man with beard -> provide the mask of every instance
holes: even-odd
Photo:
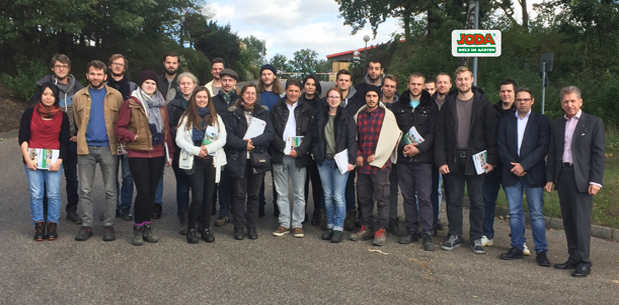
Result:
[[[224,68],[224,62],[222,58],[216,57],[211,62],[211,68],[210,72],[213,77],[211,81],[204,85],[209,92],[211,96],[218,94],[222,86],[221,82],[220,73]]]
[[[158,76],[158,91],[162,94],[167,103],[176,97],[178,85],[177,80],[177,72],[179,65],[179,55],[174,52],[169,52],[164,54],[163,58],[164,74]]]
[[[281,97],[283,93],[283,89],[279,80],[277,76],[277,70],[272,64],[266,64],[261,67],[260,72],[261,76],[257,86],[260,97],[261,104],[266,107],[270,110],[277,102]]]
[[[83,85],[70,73],[71,67],[70,59],[65,54],[55,54],[51,61],[51,68],[53,74],[47,75],[37,82],[37,87],[30,103],[32,107],[38,102],[42,94],[42,85],[48,82],[54,83],[59,91],[59,105],[69,118],[71,136],[66,155],[63,161],[63,167],[66,180],[67,205],[66,210],[67,214],[66,219],[79,224],[81,220],[77,213],[77,206],[79,198],[78,193],[77,164],[77,156],[76,127],[74,122],[73,109],[73,101],[74,93],[83,88]],[[47,211],[47,196],[44,196],[44,210]],[[45,211],[44,215],[48,214]]]
[[[114,224],[117,201],[117,153],[118,143],[114,131],[118,113],[123,102],[122,95],[116,90],[106,85],[105,81],[107,77],[107,67],[103,62],[95,60],[88,63],[86,76],[90,85],[76,93],[74,98],[75,108],[74,116],[77,129],[78,174],[80,183],[79,202],[82,213],[82,226],[75,237],[76,241],[84,241],[92,236],[93,206],[91,191],[95,176],[95,167],[98,162],[103,178],[105,193],[104,220],[103,241],[110,241],[115,240]]]
[[[132,220],[131,208],[132,204],[134,183],[133,178],[130,171],[127,154],[119,152],[118,157],[118,162],[121,168],[122,184],[121,186],[117,186],[117,190],[120,189],[120,199],[117,205],[117,216],[121,216],[123,220],[128,221]],[[132,92],[137,88],[137,84],[131,81],[125,76],[128,66],[128,62],[122,54],[114,54],[109,58],[108,66],[110,73],[110,77],[107,81],[107,85],[119,91],[122,95],[124,100],[130,98]]]
[[[377,59],[371,59],[368,65],[367,69],[367,73],[364,77],[363,82],[356,85],[355,88],[357,92],[365,92],[365,91],[369,85],[372,85],[380,87],[382,86],[383,79],[385,78],[384,69],[381,61]]]

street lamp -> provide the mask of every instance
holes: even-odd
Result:
[[[364,63],[364,67],[365,69],[367,58],[367,44],[370,39],[370,36],[369,35],[365,35],[363,38],[363,39],[365,42],[365,48]]]

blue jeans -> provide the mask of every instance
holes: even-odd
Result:
[[[125,153],[125,155],[118,155],[118,162],[121,169],[122,184],[117,181],[117,193],[121,195],[117,205],[117,211],[124,209],[131,209],[133,198],[134,182],[131,173],[129,165],[128,157]]]
[[[543,204],[543,187],[528,187],[520,180],[515,186],[504,187],[509,207],[512,246],[517,247],[523,251],[526,240],[524,235],[525,227],[525,221],[523,203],[523,192],[526,194],[529,210],[533,239],[535,244],[535,252],[538,253],[543,251],[547,251],[547,243],[545,233],[545,220],[542,212]]]
[[[277,204],[280,212],[279,219],[280,226],[287,228],[301,228],[305,217],[305,206],[306,204],[304,196],[305,190],[306,168],[298,168],[295,164],[295,158],[288,156],[284,156],[281,164],[273,164],[273,171],[274,183],[277,193]],[[289,201],[289,179],[291,179],[294,199],[292,206]]]
[[[497,166],[494,170],[489,173],[485,174],[483,189],[484,212],[483,229],[483,234],[489,239],[493,239],[495,231],[493,227],[495,218],[496,203],[498,195],[502,182],[502,166]]]
[[[58,223],[59,215],[61,204],[60,195],[60,191],[63,169],[61,166],[58,172],[51,172],[47,170],[30,170],[24,165],[30,189],[30,199],[31,215],[34,223],[44,221],[43,202],[43,197],[47,195],[48,209],[47,219],[50,222]]]
[[[318,165],[318,170],[320,177],[324,194],[324,198],[328,228],[339,231],[343,231],[344,220],[346,215],[346,201],[345,199],[346,185],[348,178],[348,172],[341,174],[334,160],[328,160],[324,159],[322,165]]]

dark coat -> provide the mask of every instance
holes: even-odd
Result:
[[[469,157],[466,162],[464,175],[476,175],[476,171],[473,162],[472,155],[487,150],[487,163],[496,166],[499,161],[496,151],[496,117],[492,105],[486,97],[484,92],[481,88],[473,87],[474,98],[472,107],[471,122],[468,153]],[[458,90],[454,89],[447,96],[444,104],[439,113],[436,125],[435,134],[435,158],[436,166],[448,165],[451,172],[454,173],[460,169],[456,166],[457,158],[457,144],[456,140],[457,130],[457,118],[456,107]]]
[[[225,121],[227,136],[225,148],[227,161],[226,170],[231,177],[238,178],[243,177],[245,170],[247,160],[246,156],[247,148],[247,141],[242,139],[247,130],[247,121],[242,108],[235,106],[231,106],[226,115],[222,117]],[[267,153],[267,147],[273,137],[273,124],[271,124],[268,112],[268,108],[265,106],[256,105],[253,113],[253,117],[263,120],[267,123],[263,134],[251,139],[256,150],[263,153]]]
[[[521,178],[524,184],[529,187],[543,187],[546,182],[545,174],[546,174],[545,158],[548,152],[550,140],[550,119],[546,116],[542,114],[531,112],[527,124],[521,146],[520,155],[518,155],[518,131],[517,124],[518,120],[514,114],[505,117],[499,121],[497,137],[497,152],[503,164],[502,173],[502,182],[504,186],[513,186],[517,184]],[[509,171],[514,167],[512,163],[520,163],[526,172],[523,177],[519,177]]]
[[[391,109],[395,116],[400,130],[405,134],[414,126],[425,141],[418,145],[419,153],[412,157],[405,156],[403,153],[404,146],[406,145],[405,141],[400,141],[398,148],[398,162],[409,163],[434,163],[434,154],[433,150],[434,144],[435,123],[439,112],[436,104],[429,93],[422,89],[422,94],[420,100],[420,104],[414,108],[410,105],[410,91],[404,92],[397,102],[391,104]]]
[[[179,121],[182,115],[186,110],[181,103],[180,97],[177,93],[177,97],[170,101],[167,106],[169,118],[169,128],[172,139],[176,139],[176,133]],[[173,141],[176,153],[180,155],[180,150],[177,145],[175,140]]]
[[[348,149],[348,163],[354,165],[355,163],[357,150],[357,127],[353,118],[345,111],[341,108],[338,108],[337,113],[334,119],[334,135],[336,144],[335,149],[337,154],[345,149]],[[313,159],[321,166],[326,156],[326,143],[324,129],[329,119],[328,109],[324,111],[316,114],[314,121],[314,144],[312,148]]]
[[[295,148],[299,157],[295,159],[295,165],[299,168],[306,167],[311,159],[309,152],[312,145],[312,123],[314,111],[306,102],[299,100],[298,105],[295,109],[295,116],[297,128],[296,135],[304,137],[300,146]],[[289,115],[289,111],[286,104],[286,96],[278,101],[276,105],[269,112],[271,122],[275,133],[269,149],[270,154],[272,158],[272,163],[282,163],[286,144],[283,135]]]
[[[217,113],[226,114],[221,117],[225,117],[229,111],[228,109],[233,106],[235,105],[236,101],[240,99],[240,96],[236,94],[236,90],[235,93],[232,94],[230,99],[230,103],[227,103],[221,94],[217,94],[211,98],[215,106]],[[222,92],[221,90],[220,93]]]
[[[168,88],[168,82],[165,76],[165,74],[158,76],[158,80],[157,84],[158,90],[162,95],[165,98],[167,94]],[[179,90],[178,81],[178,77],[179,73],[178,72],[172,81],[172,86],[177,92],[178,94]]]

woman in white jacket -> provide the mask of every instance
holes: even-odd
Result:
[[[214,242],[215,238],[211,231],[210,222],[215,184],[219,182],[222,166],[226,164],[226,156],[223,148],[226,142],[226,129],[222,119],[217,113],[208,90],[202,86],[198,86],[194,91],[189,101],[187,109],[179,120],[176,136],[176,143],[181,150],[179,161],[179,168],[186,170],[188,175],[192,192],[192,198],[188,215],[188,231],[186,237],[188,243],[198,243],[196,228],[199,215],[203,228],[201,234],[203,240],[209,243]]]

